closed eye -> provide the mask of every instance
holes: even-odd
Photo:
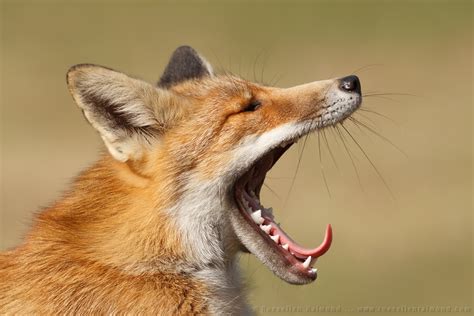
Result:
[[[251,100],[248,105],[244,108],[242,112],[251,112],[256,110],[261,106],[261,102],[257,100]]]

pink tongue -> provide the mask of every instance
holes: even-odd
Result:
[[[309,255],[314,259],[319,257],[328,251],[331,245],[332,241],[332,228],[330,224],[328,224],[326,230],[325,237],[323,241],[319,247],[311,249],[304,248],[299,245],[288,236],[277,224],[272,221],[272,225],[273,229],[272,235],[280,234],[280,244],[289,244],[289,249],[297,258],[306,259]]]

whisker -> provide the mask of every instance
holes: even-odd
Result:
[[[341,150],[341,146],[338,140],[338,137],[340,137],[336,132],[336,128],[334,126],[330,126],[331,128],[331,133],[338,148]]]
[[[289,197],[293,189],[295,182],[297,174],[299,170],[303,155],[304,150],[308,136],[308,134],[307,133],[303,141],[303,148],[300,153],[297,163],[297,167],[296,167],[294,175],[288,192],[285,199],[284,206],[285,207],[286,207]]]
[[[263,63],[261,68],[260,79],[260,83],[264,84],[264,72],[267,62],[268,57],[267,56],[263,56]],[[267,53],[266,55],[268,55]]]
[[[354,71],[353,71],[350,73],[354,75],[362,70],[367,70],[371,68],[373,68],[379,66],[383,66],[383,64],[370,64],[359,68]]]
[[[348,118],[358,129],[362,134],[366,135],[365,131],[358,125],[360,124],[357,124],[357,122],[354,117],[348,117]]]
[[[266,179],[273,180],[287,180],[293,178],[291,177],[278,177],[268,176],[267,174]]]
[[[232,65],[232,56],[233,55],[229,54],[228,59],[228,63],[229,67],[227,68],[231,71],[229,72],[233,74]]]
[[[382,93],[380,91],[374,90],[367,90],[363,92],[366,94]]]
[[[264,182],[263,184],[274,196],[280,200],[281,200],[280,196],[267,184]]]
[[[270,86],[274,86],[283,78],[283,74],[281,73],[277,73],[270,79],[272,80],[270,80],[268,85]]]
[[[327,147],[331,157],[337,170],[339,171],[339,167],[338,166],[335,158],[331,149],[329,145],[328,139],[327,138],[325,129],[320,130],[323,132],[323,137],[325,141],[326,147]]]
[[[363,94],[362,97],[375,96],[407,96],[416,97],[420,97],[420,96],[412,94],[406,93],[394,93],[391,92],[387,93],[371,93]]]
[[[365,95],[363,96],[364,100],[366,98],[370,98],[375,97],[373,98],[378,98],[394,102],[399,102],[399,101],[392,98],[386,97],[387,96],[371,95]]]
[[[262,48],[257,55],[255,61],[254,59],[253,68],[253,81],[256,82],[257,82],[257,78],[256,71],[257,64],[260,58],[264,51],[264,48]]]
[[[352,164],[356,175],[360,186],[362,191],[364,192],[363,186],[361,180],[357,167],[353,158],[350,150],[349,149],[339,128],[338,125],[335,125],[336,130],[338,133],[345,149],[346,151],[347,152]]]
[[[360,112],[356,114],[362,117],[375,126],[376,124],[372,119],[363,113],[360,113]],[[354,117],[356,113],[354,113],[354,115],[348,118],[353,119],[354,119]]]
[[[328,183],[324,172],[324,168],[322,159],[321,148],[320,134],[319,132],[317,133],[318,137],[318,149],[319,153],[320,169],[325,185],[329,196],[331,199],[331,194],[330,192]]]
[[[392,146],[396,149],[407,158],[408,158],[408,154],[403,150],[386,137],[381,134],[375,130],[359,120],[358,121],[355,117],[351,117],[351,121],[355,123],[356,124],[358,124],[382,139],[383,140]]]
[[[242,57],[243,56],[239,55],[239,60],[238,69],[238,73],[239,77],[242,77]]]
[[[395,196],[390,188],[382,175],[376,166],[359,143],[357,141],[349,131],[342,123],[341,125],[342,127],[347,133],[363,154],[368,161],[372,166],[381,180],[382,181],[389,192],[393,200],[396,201],[396,200]]]
[[[219,72],[224,72],[226,68],[227,67],[224,67],[222,62],[219,57],[214,50],[211,50],[211,54],[215,57],[213,58],[217,61],[217,65],[216,69],[217,68]]]
[[[357,112],[361,111],[371,113],[375,115],[379,116],[386,119],[390,121],[396,125],[399,126],[399,123],[397,122],[391,118],[385,115],[371,109],[366,108],[362,107],[360,107],[356,113],[361,114]]]

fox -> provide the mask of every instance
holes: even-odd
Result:
[[[287,88],[273,87],[249,81],[229,73],[217,74],[207,60],[189,46],[181,46],[174,51],[158,82],[152,84],[106,67],[90,64],[78,64],[69,69],[66,79],[69,92],[86,119],[99,134],[105,147],[97,161],[78,175],[61,198],[36,214],[30,229],[19,246],[0,253],[0,314],[91,314],[196,315],[246,315],[254,314],[247,301],[245,287],[238,264],[238,253],[251,253],[279,278],[291,284],[303,285],[316,281],[317,271],[313,266],[317,259],[329,250],[332,242],[332,227],[328,224],[322,244],[314,248],[305,248],[292,239],[279,225],[271,208],[263,206],[259,195],[267,173],[287,150],[302,137],[342,122],[360,107],[362,100],[360,80],[355,75],[312,82]]]

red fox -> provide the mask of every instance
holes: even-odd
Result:
[[[271,208],[265,208],[260,200],[260,193],[266,174],[291,145],[307,134],[341,122],[358,109],[362,101],[360,81],[356,76],[314,82],[289,88],[276,88],[250,82],[231,75],[216,75],[208,62],[189,46],[181,46],[175,52],[156,86],[107,68],[90,64],[81,64],[71,67],[67,74],[68,89],[87,120],[98,132],[108,151],[91,167],[79,175],[68,192],[58,201],[38,214],[31,229],[20,246],[0,254],[0,314],[147,314],[156,315],[201,314],[249,314],[251,310],[246,301],[238,270],[237,254],[242,251],[252,253],[278,277],[291,284],[306,284],[315,280],[318,272],[311,265],[330,248],[333,230],[328,226],[323,243],[314,249],[306,249],[291,239],[277,223]]]

